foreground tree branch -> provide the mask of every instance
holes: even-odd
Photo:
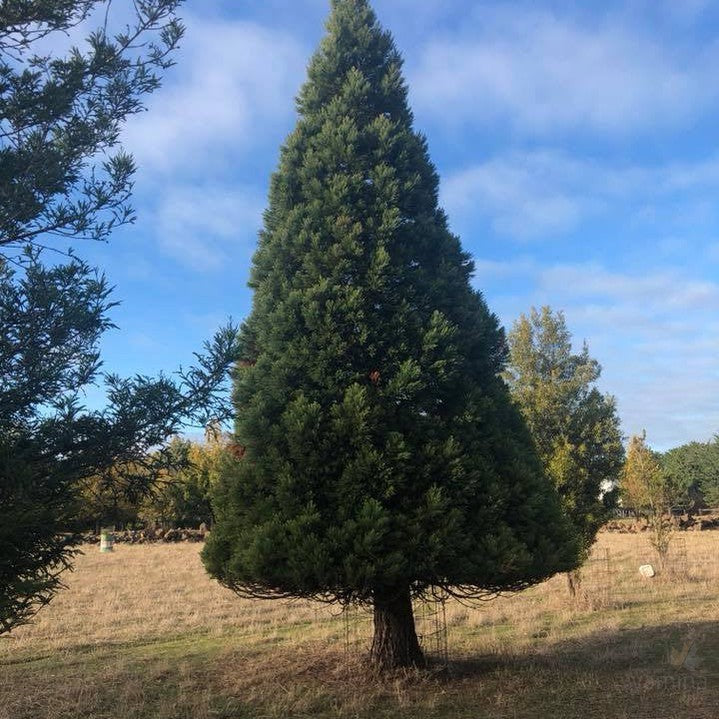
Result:
[[[105,240],[116,226],[134,221],[134,214],[129,202],[135,169],[133,159],[118,147],[120,130],[127,118],[144,110],[143,98],[159,87],[161,73],[173,64],[172,56],[185,30],[175,14],[181,0],[144,0],[135,3],[135,22],[110,35],[111,2],[104,0],[7,0],[0,9],[0,247],[8,249],[47,243],[47,237]],[[36,54],[37,41],[49,35],[66,33],[88,18],[105,13],[103,26],[89,33],[84,46],[70,48],[65,57]]]
[[[10,269],[6,264],[0,271],[0,378],[0,627],[6,631],[25,622],[61,588],[61,572],[70,566],[75,553],[73,528],[81,489],[89,478],[101,478],[132,499],[149,492],[157,478],[179,468],[183,458],[166,446],[167,441],[187,427],[202,425],[210,417],[226,418],[230,411],[226,386],[230,369],[237,357],[237,328],[231,325],[221,329],[194,366],[170,376],[129,378],[105,377],[109,402],[104,409],[91,411],[82,406],[83,391],[101,378],[98,342],[103,332],[111,326],[106,314],[113,305],[105,278],[78,259],[50,268],[43,266],[35,253],[29,252],[22,260],[22,269]]]
[[[125,119],[143,109],[142,99],[159,86],[161,73],[169,67],[184,29],[175,14],[181,0],[135,0],[133,22],[111,34],[112,3],[99,0],[5,0],[0,7],[0,634],[28,621],[61,587],[62,572],[73,564],[75,538],[73,527],[81,488],[93,477],[132,497],[148,492],[157,477],[177,468],[178,456],[166,446],[167,440],[187,427],[229,417],[226,384],[229,369],[237,357],[237,328],[228,323],[196,358],[196,364],[169,376],[104,377],[108,401],[105,409],[89,410],[84,405],[84,391],[102,379],[98,339],[113,326],[108,315],[114,305],[105,277],[72,254],[59,239],[106,239],[113,228],[134,218],[128,203],[135,163],[117,144]],[[103,18],[82,47],[71,47],[64,56],[39,54],[37,41],[66,33],[91,17]],[[52,248],[66,256],[63,264],[44,265],[40,256]]]

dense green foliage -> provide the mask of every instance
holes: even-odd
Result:
[[[182,31],[174,15],[178,0],[145,0],[133,4],[136,25],[111,39],[103,27],[89,37],[84,51],[74,48],[64,57],[35,55],[36,42],[53,33],[65,33],[94,11],[110,3],[33,0],[9,0],[0,6],[0,332],[0,634],[28,620],[61,586],[61,573],[72,561],[73,527],[83,486],[91,478],[123,488],[130,497],[146,492],[153,478],[175,466],[171,452],[159,448],[188,422],[201,422],[224,413],[219,390],[236,350],[236,331],[231,326],[220,332],[196,365],[174,377],[106,377],[107,408],[90,412],[82,406],[83,392],[99,378],[99,338],[111,325],[107,315],[112,305],[104,278],[69,252],[64,264],[42,265],[41,250],[54,236],[103,239],[115,225],[133,218],[127,204],[133,167],[130,157],[120,153],[98,165],[98,153],[104,155],[117,144],[119,129],[127,116],[141,109],[141,97],[155,88]]]
[[[595,386],[602,370],[598,362],[590,357],[586,343],[579,354],[573,352],[571,337],[563,314],[544,307],[540,312],[533,308],[529,316],[522,315],[509,335],[510,359],[505,377],[529,427],[545,469],[557,488],[564,510],[582,541],[583,555],[587,555],[602,524],[608,519],[616,501],[616,487],[624,460],[620,422],[613,397],[602,394]]]
[[[217,522],[202,556],[210,573],[237,592],[260,596],[301,596],[366,603],[441,587],[469,597],[522,588],[576,564],[577,548],[532,445],[531,437],[500,376],[506,355],[504,333],[471,282],[473,266],[438,205],[438,180],[423,137],[413,130],[399,53],[365,0],[333,0],[327,34],[309,66],[309,78],[298,98],[299,121],[282,149],[251,274],[254,302],[241,334],[242,358],[235,378],[236,442],[245,448],[244,457],[227,469],[213,498]]]
[[[77,408],[73,395],[74,388],[83,386],[97,369],[96,341],[106,327],[107,291],[103,281],[89,274],[88,268],[77,262],[50,270],[32,262],[19,279],[4,263],[0,275],[0,326],[3,330],[0,348],[1,385],[0,404],[0,632],[25,619],[37,604],[48,601],[59,582],[58,573],[72,556],[67,539],[59,533],[68,525],[73,510],[71,488],[72,478],[96,462],[94,457],[75,448],[87,437],[73,438],[68,430],[77,420]]]
[[[704,443],[694,442],[675,448],[665,453],[661,458],[661,462],[665,477],[674,489],[677,503],[691,512],[703,506],[719,507],[719,436],[712,441]]]

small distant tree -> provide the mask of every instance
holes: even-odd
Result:
[[[298,96],[299,121],[282,150],[279,170],[272,179],[269,204],[252,269],[253,307],[241,333],[241,358],[235,380],[237,459],[226,468],[212,499],[217,521],[202,554],[209,572],[240,595],[264,598],[300,597],[373,606],[375,628],[370,658],[378,668],[418,665],[424,661],[414,625],[412,599],[447,592],[458,597],[484,597],[529,586],[576,564],[577,545],[534,450],[527,428],[500,375],[506,359],[505,336],[471,281],[473,266],[438,205],[438,180],[423,137],[414,130],[398,51],[365,0],[333,0],[328,32],[309,66],[309,79]]]
[[[626,461],[620,478],[620,490],[623,501],[648,521],[650,532],[650,543],[658,553],[660,564],[664,568],[672,536],[671,509],[675,502],[676,496],[661,467],[658,456],[646,444],[646,433],[632,437],[628,447]]]
[[[595,385],[601,374],[600,364],[590,356],[586,342],[578,354],[572,350],[572,339],[563,314],[545,307],[538,311],[533,308],[528,316],[523,315],[518,319],[509,335],[509,364],[504,375],[528,425],[546,472],[558,491],[564,511],[580,538],[582,548],[580,561],[584,561],[589,554],[599,529],[607,520],[616,504],[617,484],[624,460],[624,448],[614,398],[601,393]],[[580,580],[579,570],[568,573],[569,592],[575,595]]]

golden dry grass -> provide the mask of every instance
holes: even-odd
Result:
[[[339,617],[337,610],[322,605],[240,600],[204,575],[196,545],[121,545],[109,556],[90,547],[68,579],[69,587],[29,625],[0,640],[0,719],[123,718],[298,717],[578,717],[698,717],[719,718],[719,532],[680,534],[668,574],[649,582],[638,577],[637,566],[654,558],[644,535],[601,534],[584,579],[585,596],[573,603],[568,597],[563,576],[522,593],[469,608],[452,602],[447,606],[450,664],[428,671],[377,678],[363,667],[370,622],[367,615],[358,611]],[[427,610],[419,608],[419,631],[428,632],[435,628]]]

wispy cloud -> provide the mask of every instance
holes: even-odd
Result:
[[[141,171],[142,218],[161,252],[190,269],[200,272],[220,272],[229,260],[247,265],[261,217],[269,169],[258,178],[251,168],[253,159],[267,151],[266,144],[271,140],[273,153],[293,110],[293,99],[304,73],[307,51],[299,40],[283,31],[270,29],[256,23],[231,20],[220,21],[189,15],[184,18],[188,30],[178,59],[178,68],[168,74],[165,85],[150,99],[151,111],[134,118],[127,126],[123,142],[135,156]]]
[[[650,128],[674,126],[716,104],[718,94],[710,75],[718,57],[715,45],[679,47],[646,32],[640,26],[620,17],[593,18],[585,23],[544,10],[481,7],[474,19],[468,17],[462,35],[429,40],[411,77],[412,96],[425,115],[436,115],[441,122],[478,125],[504,123],[523,133],[546,135],[571,130],[625,134]]]
[[[654,224],[666,233],[679,228],[685,232],[710,222],[717,216],[715,198],[719,188],[719,156],[715,155],[695,163],[674,162],[660,165],[618,165],[570,155],[563,151],[552,149],[537,149],[525,152],[510,151],[479,164],[453,172],[442,182],[442,201],[452,221],[457,223],[460,229],[478,220],[485,220],[497,233],[523,240],[570,233],[587,220],[609,214],[622,219],[625,224]]]
[[[287,119],[293,109],[292,99],[304,73],[307,51],[297,39],[283,32],[271,30],[251,22],[205,20],[190,16],[185,18],[187,30],[180,57],[181,71],[171,73],[165,86],[150,101],[152,111],[134,118],[127,126],[124,143],[136,156],[144,172],[165,174],[180,170],[183,174],[205,176],[215,167],[221,167],[255,144],[267,132]]]
[[[582,173],[579,163],[557,153],[533,152],[525,155],[514,153],[450,174],[442,184],[442,201],[452,221],[488,219],[497,232],[520,239],[529,239],[568,231],[576,227],[591,208],[592,200],[582,194],[571,179]]]
[[[263,201],[254,188],[242,188],[237,186],[179,185],[167,188],[154,212],[155,218],[154,223],[155,235],[163,251],[185,266],[200,271],[220,269],[230,256],[241,257],[247,264],[261,221]],[[244,271],[244,265],[237,270]]]
[[[540,274],[540,287],[553,289],[556,296],[589,302],[593,300],[606,302],[608,307],[621,303],[629,304],[641,309],[645,317],[655,317],[661,314],[673,315],[678,310],[693,312],[702,311],[715,311],[719,304],[719,287],[716,283],[692,278],[670,270],[645,274],[628,274],[609,271],[596,264],[581,265],[563,265],[544,268]]]

